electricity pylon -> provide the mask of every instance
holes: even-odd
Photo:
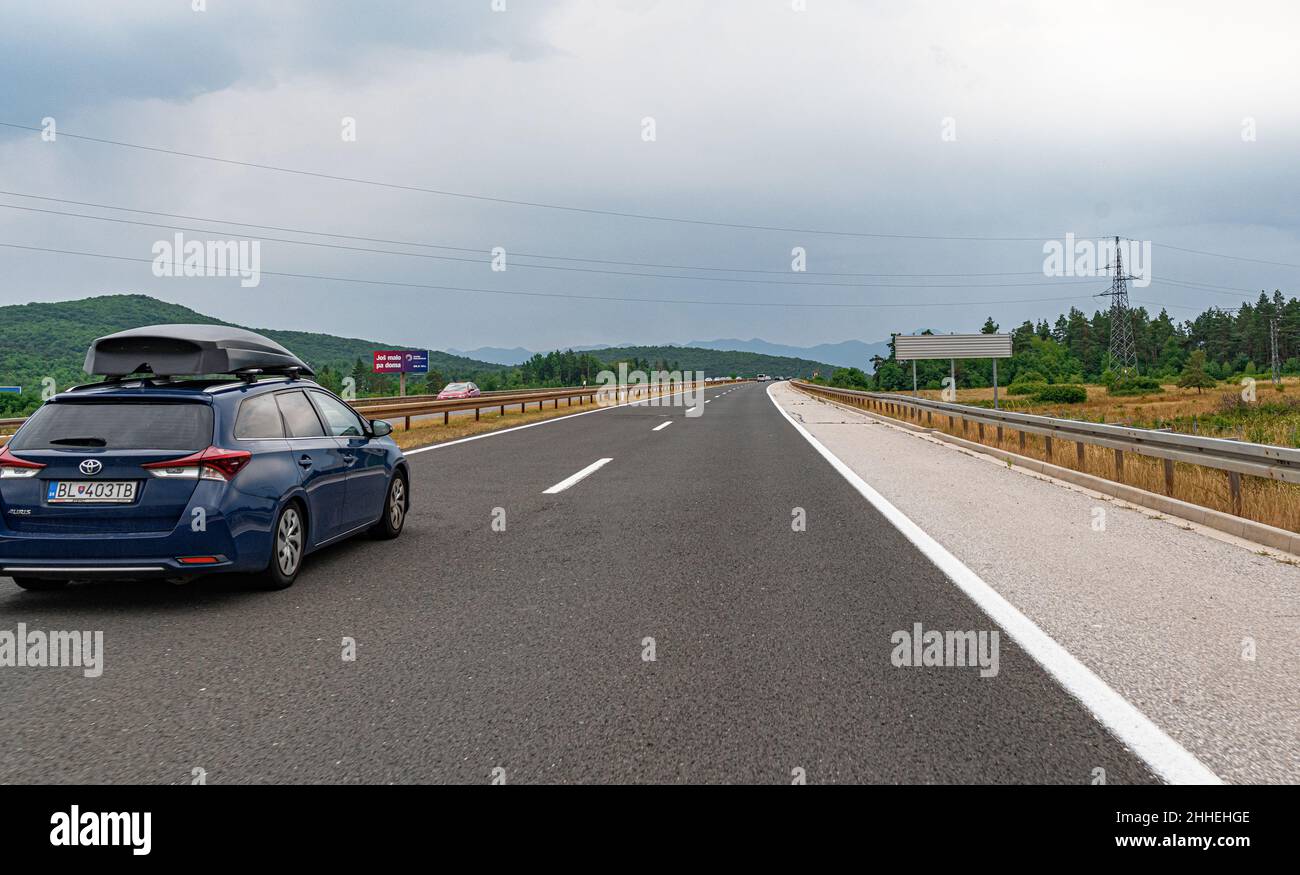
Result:
[[[1099,296],[1112,298],[1110,313],[1110,338],[1109,351],[1112,367],[1117,367],[1121,373],[1137,374],[1137,362],[1133,328],[1132,310],[1129,305],[1127,281],[1136,278],[1124,273],[1119,239],[1117,235],[1114,239],[1115,263],[1111,289]],[[1109,272],[1110,265],[1106,265]]]

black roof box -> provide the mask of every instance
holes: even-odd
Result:
[[[184,375],[232,374],[250,370],[281,374],[295,372],[310,376],[315,374],[311,368],[281,345],[259,334],[243,329],[217,325],[191,324],[169,324],[136,328],[101,337],[92,342],[85,358],[84,371],[89,374],[117,377],[140,373],[171,376]]]

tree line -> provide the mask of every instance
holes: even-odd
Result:
[[[1161,381],[1176,381],[1191,364],[1212,380],[1226,380],[1245,375],[1265,375],[1271,372],[1271,322],[1278,318],[1278,348],[1284,374],[1300,374],[1300,300],[1276,292],[1271,297],[1262,291],[1257,301],[1233,309],[1210,308],[1193,319],[1176,323],[1163,308],[1154,318],[1141,306],[1131,312],[1139,375]],[[1054,320],[1026,321],[1012,331],[1013,357],[998,362],[998,385],[1029,381],[1047,383],[1113,383],[1118,369],[1110,359],[1111,312],[1098,310],[1090,317],[1076,307]],[[854,387],[893,391],[911,390],[912,380],[911,362],[897,362],[891,337],[888,356],[873,357],[874,375],[857,368],[836,370],[829,381]],[[975,388],[992,386],[992,360],[957,360],[955,377],[958,387]],[[917,361],[918,384],[923,388],[938,389],[951,370],[949,361]],[[981,330],[985,333],[999,332],[1000,326],[989,316]]]

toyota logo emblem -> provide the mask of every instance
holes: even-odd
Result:
[[[102,463],[95,459],[86,459],[80,463],[79,468],[82,473],[88,476],[92,476],[99,473],[102,469]]]

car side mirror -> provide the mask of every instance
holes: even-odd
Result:
[[[381,437],[389,435],[393,430],[392,426],[389,422],[382,420],[373,420],[369,422],[373,437]]]

